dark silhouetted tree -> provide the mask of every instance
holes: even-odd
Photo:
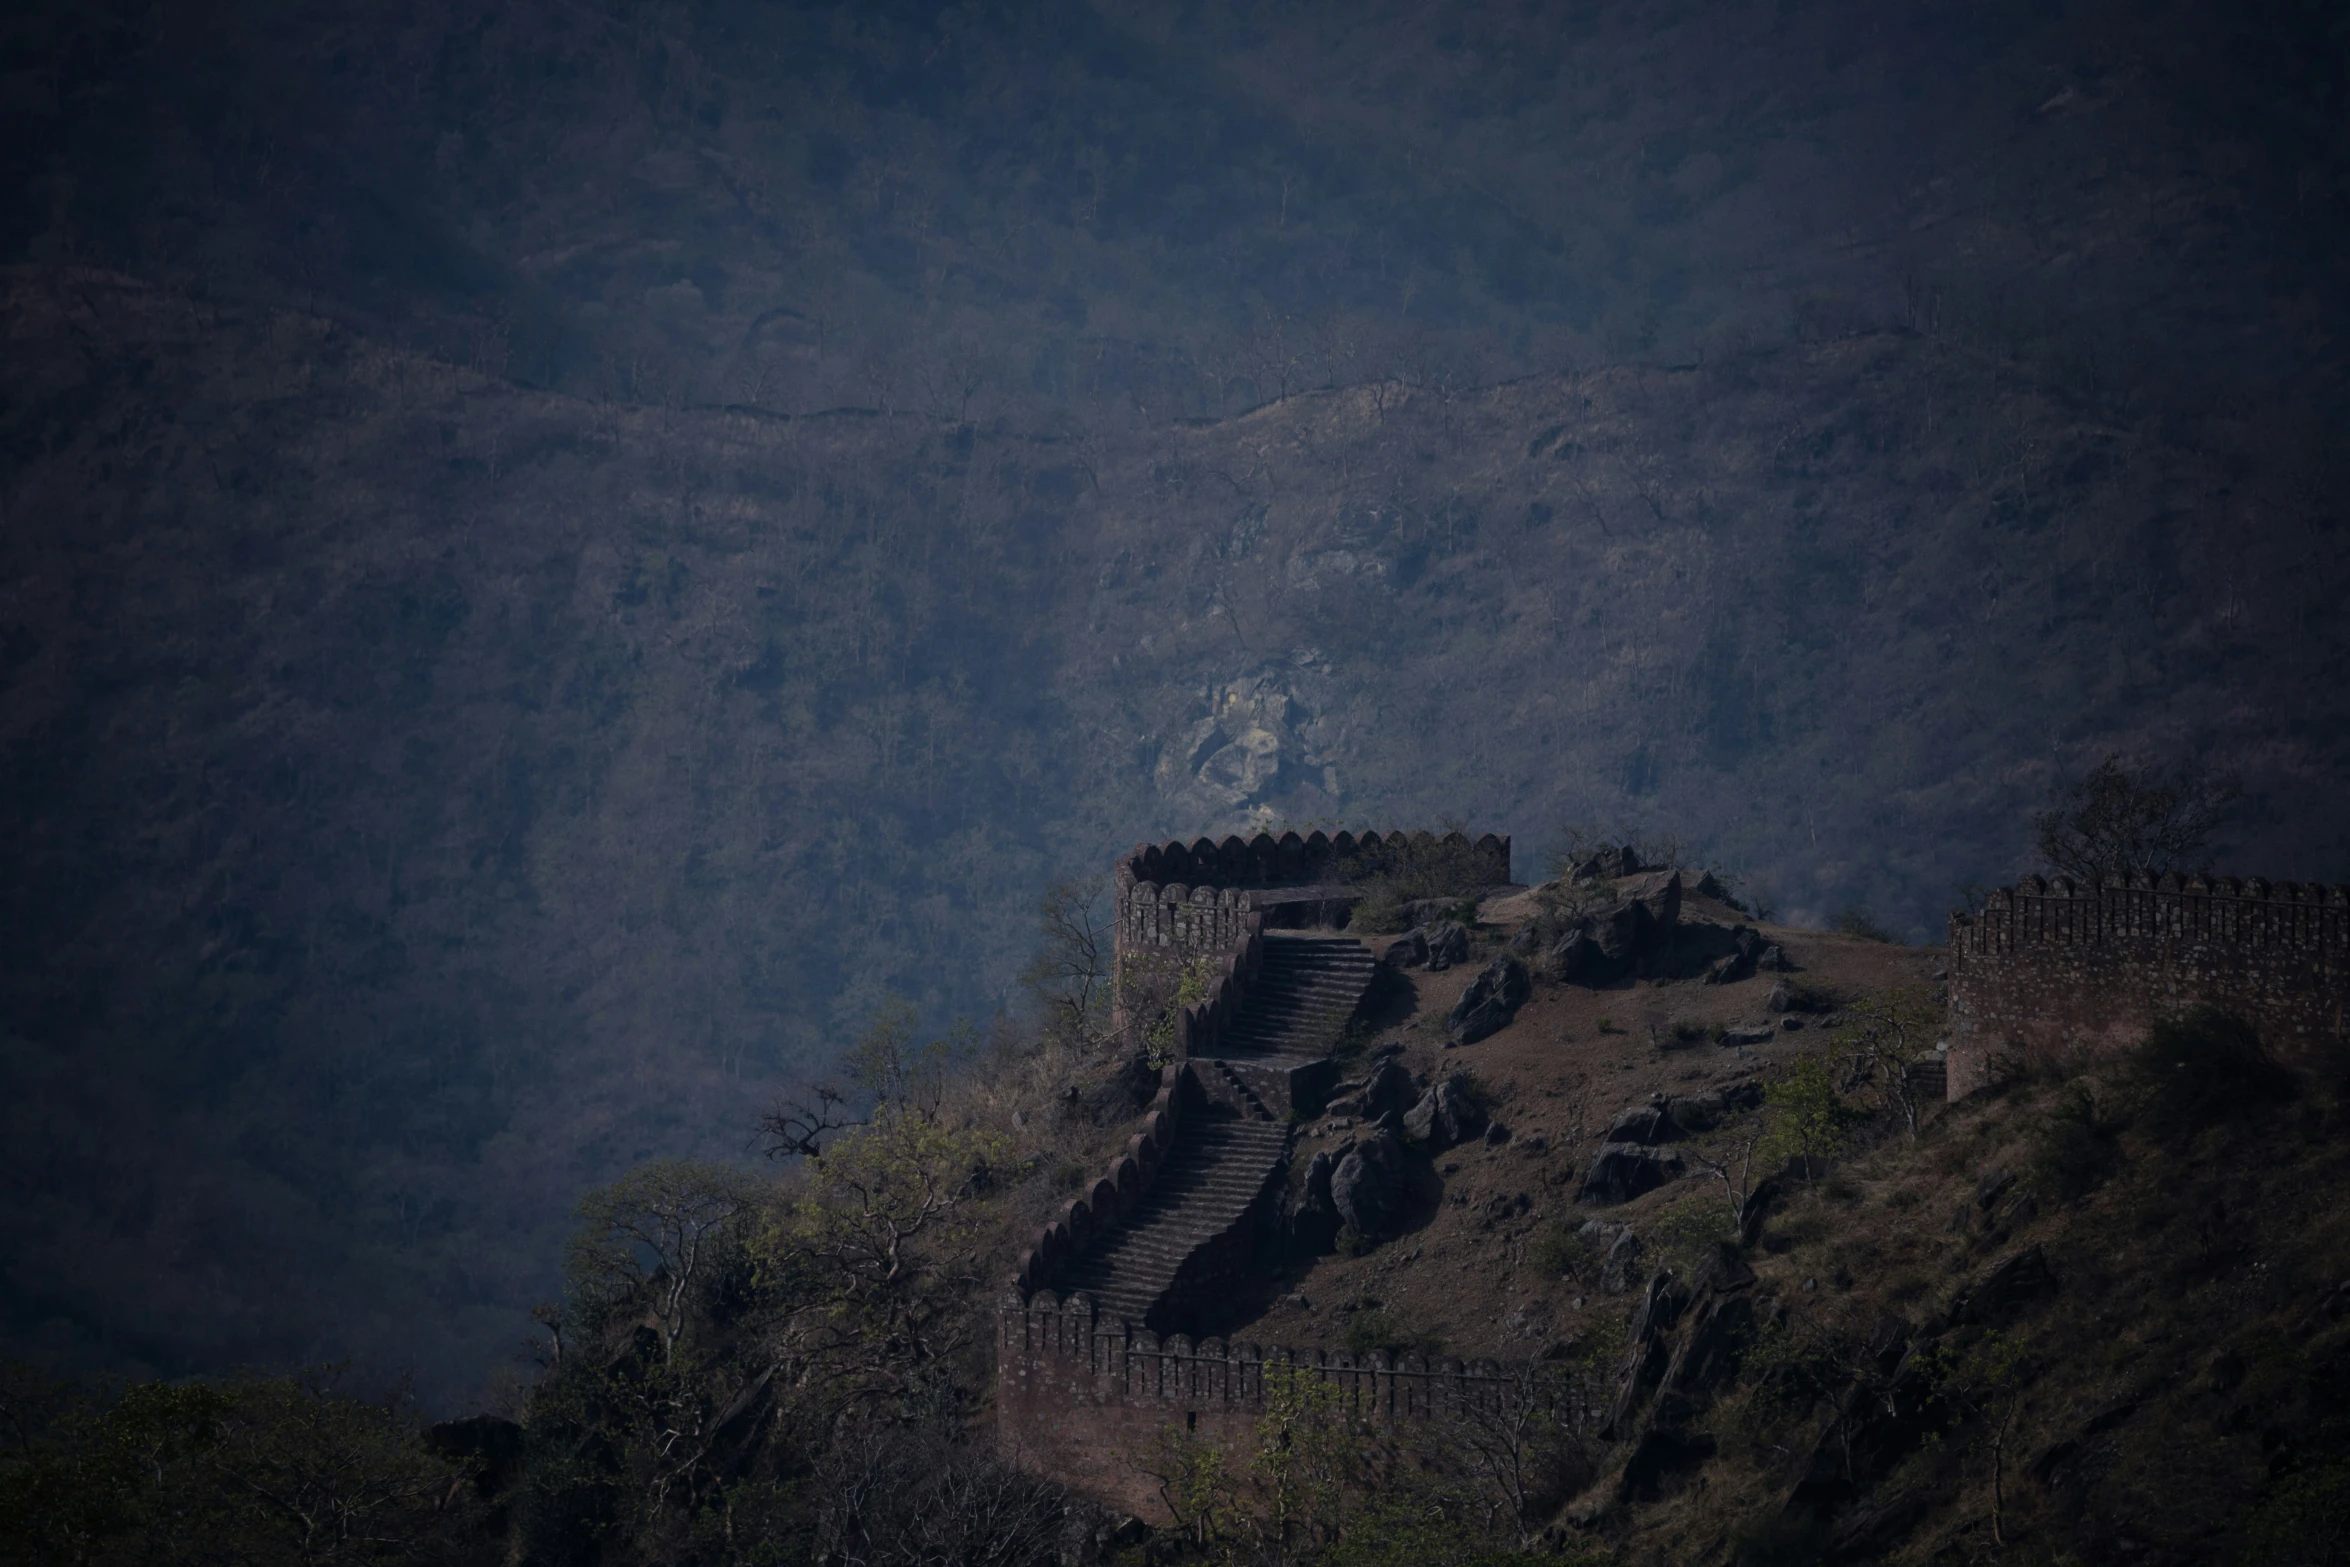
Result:
[[[2049,870],[2085,881],[2123,877],[2141,871],[2162,872],[2175,869],[2206,848],[2211,834],[2243,791],[2234,775],[2207,773],[2191,765],[2130,767],[2111,753],[2086,776],[2059,782],[2052,790],[2048,808],[2034,814],[2035,845],[2040,858]]]

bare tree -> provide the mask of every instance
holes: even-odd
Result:
[[[830,1084],[819,1084],[804,1092],[804,1097],[781,1096],[761,1118],[757,1129],[767,1140],[766,1154],[772,1158],[816,1158],[821,1155],[825,1137],[863,1123],[863,1118],[852,1112],[842,1091]]]
[[[2035,845],[2042,862],[2051,870],[2086,882],[2173,870],[2205,849],[2211,835],[2244,791],[2236,775],[2207,772],[2187,762],[2167,769],[2158,765],[2126,766],[2117,754],[2110,754],[2084,777],[2059,781],[2052,789],[2048,808],[2034,815]]]
[[[1039,947],[1020,977],[1043,1011],[1046,1035],[1069,1044],[1090,1047],[1105,1039],[1111,972],[1111,939],[1100,901],[1106,884],[1099,876],[1053,883],[1038,906]]]
[[[1445,1445],[1487,1506],[1489,1527],[1505,1518],[1524,1549],[1538,1537],[1541,1519],[1566,1495],[1590,1477],[1591,1463],[1580,1437],[1595,1404],[1579,1368],[1561,1362],[1533,1361],[1515,1365],[1490,1403],[1475,1403],[1455,1413],[1445,1424]]]
[[[1744,1240],[1758,1198],[1768,1183],[1755,1178],[1756,1155],[1768,1139],[1768,1127],[1758,1120],[1741,1138],[1731,1140],[1720,1159],[1701,1151],[1692,1151],[1696,1163],[1722,1187],[1729,1212],[1729,1232]]]
[[[695,1303],[696,1292],[717,1270],[719,1257],[735,1240],[737,1225],[754,1200],[753,1184],[743,1172],[703,1161],[671,1159],[641,1164],[612,1184],[590,1193],[580,1204],[580,1229],[571,1242],[567,1263],[577,1293],[612,1307],[643,1297],[666,1360],[673,1360]]]
[[[1854,1095],[1877,1112],[1898,1118],[1907,1134],[1914,1138],[1928,1098],[1925,1089],[1911,1070],[1923,1057],[1942,1023],[1942,1009],[1916,988],[1905,988],[1860,1000],[1847,1009],[1848,1024],[1838,1040],[1849,1052],[1842,1092]]]

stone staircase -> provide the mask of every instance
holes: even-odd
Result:
[[[1210,1295],[1222,1272],[1244,1269],[1254,1242],[1251,1214],[1280,1171],[1288,1151],[1287,1103],[1276,1113],[1264,1097],[1283,1069],[1305,1066],[1326,1057],[1369,987],[1375,967],[1367,949],[1354,939],[1267,935],[1260,967],[1214,1058],[1195,1058],[1190,1065],[1209,1103],[1185,1119],[1173,1149],[1140,1203],[1064,1271],[1056,1286],[1064,1293],[1089,1291],[1105,1314],[1168,1331],[1190,1326],[1190,1295]]]
[[[1148,1323],[1194,1255],[1240,1226],[1280,1166],[1286,1151],[1288,1128],[1270,1119],[1239,1115],[1220,1105],[1189,1116],[1174,1148],[1139,1206],[1068,1269],[1060,1283],[1061,1292],[1090,1291],[1105,1315]]]
[[[1361,942],[1348,938],[1265,934],[1261,964],[1220,1047],[1221,1056],[1245,1062],[1271,1059],[1317,1060],[1329,1054],[1369,987],[1375,970],[1374,960]]]

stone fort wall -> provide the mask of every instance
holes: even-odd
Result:
[[[1954,1100],[1988,1085],[2009,1067],[2052,1068],[2133,1047],[2155,1019],[2201,1003],[2216,1004],[2248,1020],[2283,1060],[2307,1059],[2325,1042],[2342,1040],[2350,1004],[2350,887],[2167,875],[2085,885],[2033,877],[1993,893],[1978,913],[1955,912],[1949,920],[1951,1034],[1947,1094]]]
[[[1487,833],[1472,842],[1461,833],[1341,832],[1332,837],[1318,831],[1302,837],[1291,831],[1277,839],[1267,834],[1137,846],[1115,866],[1115,946],[1119,952],[1164,947],[1189,955],[1225,951],[1239,942],[1247,913],[1263,913],[1275,891],[1342,884],[1387,856],[1458,854],[1476,878],[1491,886],[1510,882],[1511,839]]]
[[[1290,1367],[1334,1384],[1357,1417],[1379,1426],[1441,1421],[1474,1410],[1497,1411],[1512,1394],[1513,1370],[1495,1362],[1279,1348],[1166,1335],[1101,1315],[1088,1295],[1007,1294],[998,1309],[998,1434],[1005,1456],[1143,1518],[1165,1519],[1166,1509],[1152,1474],[1164,1432],[1175,1431],[1244,1454],[1265,1409],[1268,1367]]]

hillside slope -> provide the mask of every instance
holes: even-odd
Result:
[[[1514,922],[1487,924],[1470,963],[1439,974],[1416,973],[1351,1045],[1358,1063],[1393,1059],[1423,1084],[1462,1072],[1499,1132],[1413,1153],[1397,1227],[1368,1247],[1285,1262],[1222,1330],[1236,1343],[1417,1352],[1549,1365],[1588,1387],[1532,1488],[1546,1540],[1624,1563],[1717,1563],[2324,1560],[2339,1543],[2350,1478],[2350,1221],[2344,1220],[2343,1061],[2283,1076],[2192,1037],[2062,1079],[2023,1080],[1952,1106],[1930,1101],[1914,1134],[1848,1074],[1872,1006],[1931,994],[1939,952],[1764,925],[1796,969],[1730,983],[1623,981],[1598,990],[1543,984],[1507,1028],[1463,1048],[1446,1047],[1439,1019]],[[1831,1063],[1820,1089],[1844,1089],[1835,1157],[1771,1182],[1778,1194],[1737,1245],[1713,1159],[1746,1188],[1764,1180],[1741,1156],[1759,1132],[1765,1165],[1786,1160],[1798,1067],[1808,1059]],[[1593,1194],[1588,1181],[1610,1135],[1647,1139],[1657,1105],[1676,1176],[1626,1201]],[[1365,1135],[1344,1102],[1302,1128],[1298,1160]],[[1765,1042],[1729,1048],[1712,1036],[1758,1023]],[[1693,898],[1683,916],[1726,923],[1736,914]],[[1784,986],[1795,1008],[1772,1012],[1766,993]],[[1437,1443],[1492,1437],[1475,1423]]]

